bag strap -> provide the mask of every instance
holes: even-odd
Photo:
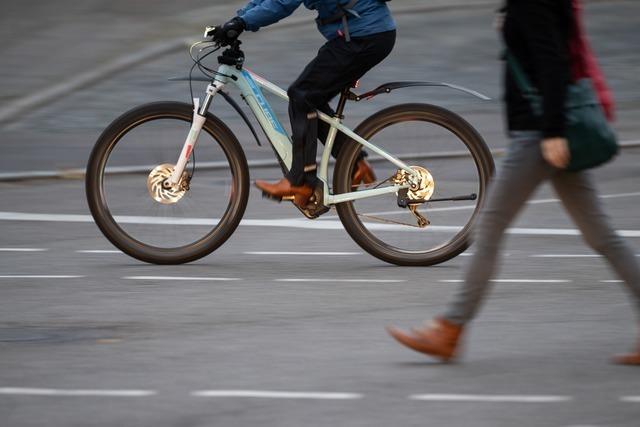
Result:
[[[345,5],[341,4],[340,0],[337,0],[337,12],[333,15],[327,18],[322,19],[317,17],[316,22],[323,26],[329,24],[340,21],[342,21],[345,35],[345,39],[348,43],[351,40],[349,31],[348,22],[348,15],[353,15],[359,17],[358,13],[352,10],[358,1],[359,0],[351,0]]]
[[[504,55],[507,63],[510,68],[516,84],[525,99],[529,102],[534,114],[540,116],[543,114],[542,101],[541,97],[537,89],[533,87],[530,80],[524,71],[518,60],[515,57],[509,50],[506,50]]]

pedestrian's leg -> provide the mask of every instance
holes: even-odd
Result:
[[[625,240],[620,237],[611,225],[610,221],[604,210],[598,197],[594,182],[589,172],[579,173],[561,173],[554,176],[552,182],[555,189],[571,217],[580,230],[584,239],[595,251],[604,256],[620,278],[624,281],[632,295],[638,315],[640,315],[640,268],[633,252]]]
[[[471,262],[465,273],[465,280],[444,315],[433,320],[431,324],[420,328],[414,328],[409,334],[393,326],[387,329],[390,335],[402,344],[416,351],[447,361],[455,357],[460,346],[459,342],[466,324],[476,313],[489,287],[489,281],[494,273],[498,251],[505,231],[525,202],[540,183],[554,173],[553,168],[546,163],[542,157],[540,149],[540,134],[536,132],[520,132],[512,138],[507,157],[503,162],[501,169],[492,184],[488,201],[477,225],[477,237]]]
[[[509,152],[499,172],[492,185],[487,203],[476,226],[476,237],[473,249],[474,253],[464,275],[464,282],[460,287],[443,317],[451,323],[462,325],[469,321],[476,314],[489,287],[490,280],[495,271],[498,253],[505,231],[537,186],[554,172],[553,168],[546,163],[542,157],[539,146],[540,139],[538,133],[528,133],[528,137],[514,139],[511,143]]]

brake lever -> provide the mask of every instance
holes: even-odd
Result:
[[[214,37],[219,28],[218,26],[208,26],[205,28],[204,35],[205,38]]]

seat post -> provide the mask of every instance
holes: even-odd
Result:
[[[344,117],[343,113],[345,108],[346,103],[349,97],[350,87],[347,87],[342,90],[336,110],[335,116],[334,117],[341,119],[345,118]]]

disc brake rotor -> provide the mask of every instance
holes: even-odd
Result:
[[[168,181],[174,170],[174,165],[168,164],[161,164],[153,169],[150,173],[147,179],[147,186],[149,194],[154,201],[164,204],[175,204],[185,195],[189,188],[189,178],[186,170],[182,175],[179,181],[176,185],[171,185]]]

